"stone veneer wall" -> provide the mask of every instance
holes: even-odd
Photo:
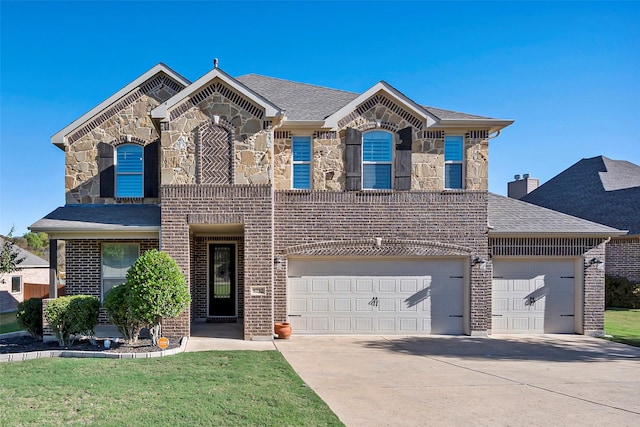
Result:
[[[179,105],[172,111],[170,122],[164,123],[161,138],[161,185],[188,184],[197,184],[198,157],[200,146],[197,136],[199,127],[203,124],[218,120],[223,128],[230,130],[233,142],[234,184],[270,184],[269,171],[271,160],[271,150],[268,146],[269,131],[263,129],[263,120],[256,116],[255,108],[250,108],[253,113],[247,111],[218,91],[211,89],[210,94],[195,105],[189,101]],[[210,86],[219,89],[228,95],[230,89],[220,84]],[[201,99],[196,95],[193,99]]]
[[[605,271],[607,275],[612,276],[624,277],[633,283],[640,283],[640,237],[621,237],[613,239],[607,244],[606,251]]]
[[[87,295],[91,295],[101,298],[101,251],[102,243],[140,243],[140,254],[151,249],[158,249],[158,239],[150,239],[112,240],[107,240],[85,239],[87,240],[66,240],[66,286],[65,291],[67,296],[80,294]],[[100,308],[99,324],[108,324],[109,322],[103,308]]]
[[[192,320],[197,321],[206,320],[208,316],[208,281],[208,247],[210,243],[235,243],[237,252],[236,263],[236,285],[238,318],[244,318],[244,240],[242,236],[196,236],[191,239],[192,243],[191,256],[191,283],[192,309]]]
[[[98,117],[83,126],[67,137],[69,144],[65,151],[65,181],[66,203],[114,203],[114,198],[101,198],[98,163],[98,146],[100,142],[116,145],[126,142],[126,134],[141,145],[146,145],[158,139],[159,136],[147,112],[172,96],[183,87],[165,75],[159,75],[149,81],[125,96],[110,108],[100,113]],[[149,203],[157,203],[157,199],[148,198],[143,201]]]
[[[190,250],[195,250],[190,234],[190,225],[203,224],[242,224],[244,228],[244,339],[251,339],[257,337],[271,337],[273,333],[272,287],[273,253],[272,223],[273,219],[271,186],[186,185],[161,186],[162,210],[162,234],[161,249],[174,258],[183,271],[191,271],[191,259]],[[179,318],[168,321],[165,327],[185,335],[189,333],[190,310],[186,310]],[[252,295],[251,290],[253,286],[263,287],[265,293]]]
[[[582,326],[584,335],[602,335],[604,331],[605,281],[604,282],[605,272],[588,263],[594,257],[604,259],[605,255],[605,246],[604,239],[592,238],[489,238],[489,246],[493,256],[532,257],[583,257],[583,322]]]
[[[322,255],[329,256],[363,255],[356,244],[353,249],[348,249],[349,243],[382,237],[384,251],[367,253],[366,256],[402,256],[417,255],[415,247],[422,244],[427,248],[421,256],[459,256],[470,257],[477,254],[488,260],[487,232],[487,193],[483,191],[445,192],[409,192],[375,191],[343,192],[290,190],[275,192],[275,254],[283,257],[285,261],[283,268],[275,270],[275,320],[286,320],[286,257],[291,248],[316,244],[322,245]],[[484,333],[490,327],[491,305],[491,269],[470,268],[471,272],[471,313],[470,320],[472,333]],[[388,242],[404,241],[413,241],[406,248],[401,243],[392,249]],[[306,255],[319,253],[315,250]]]

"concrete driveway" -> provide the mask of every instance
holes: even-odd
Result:
[[[277,347],[306,383],[316,391],[347,426],[405,426],[470,425],[549,426],[554,425],[605,426],[640,426],[640,349],[593,338],[573,335],[521,336],[502,336],[486,338],[432,336],[426,337],[327,337],[294,336],[289,340],[276,341]]]

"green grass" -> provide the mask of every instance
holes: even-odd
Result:
[[[638,347],[640,347],[640,309],[610,308],[605,311],[605,333],[612,336],[612,338],[607,338],[613,341]]]
[[[273,351],[188,352],[158,359],[113,360],[95,359],[45,359],[0,364],[0,393],[3,401],[0,413],[0,425],[105,425],[147,426],[170,425],[196,426],[200,425],[231,426],[249,425],[272,426],[323,426],[343,425],[327,406],[295,373],[280,353]]]
[[[17,311],[10,312],[0,313],[0,333],[7,333],[21,330],[16,320],[16,315]]]

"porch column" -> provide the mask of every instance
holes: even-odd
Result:
[[[50,286],[49,294],[49,298],[58,298],[57,283],[57,239],[49,239],[49,265],[50,263],[49,272],[49,288]]]

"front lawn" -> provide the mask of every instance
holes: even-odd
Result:
[[[605,312],[605,333],[612,336],[610,340],[638,347],[640,347],[640,309],[608,308]]]
[[[0,334],[5,333],[13,332],[21,330],[16,320],[16,315],[17,311],[12,311],[10,312],[0,313]]]
[[[3,400],[0,425],[116,425],[137,426],[174,425],[197,426],[201,425],[232,426],[248,425],[277,426],[343,425],[327,406],[295,373],[279,352],[272,351],[232,351],[187,353],[156,359],[115,360],[89,359],[44,359],[0,364],[0,394]]]

